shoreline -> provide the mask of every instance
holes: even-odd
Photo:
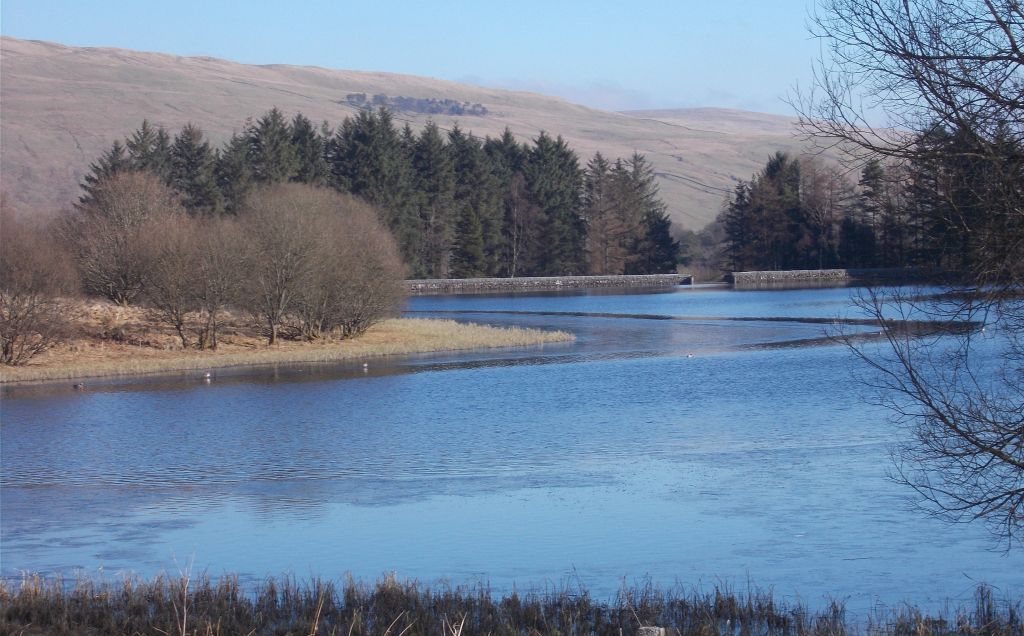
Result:
[[[232,368],[287,364],[340,362],[405,355],[522,347],[574,341],[576,336],[568,332],[510,327],[498,327],[474,323],[458,323],[452,320],[416,318],[394,318],[379,323],[357,338],[313,343],[285,342],[273,347],[239,347],[223,346],[217,351],[142,351],[141,347],[110,348],[112,352],[103,359],[82,361],[66,360],[71,354],[55,353],[38,362],[19,367],[0,368],[0,386],[8,387],[73,380],[130,377]]]

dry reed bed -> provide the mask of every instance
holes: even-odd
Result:
[[[340,587],[322,579],[300,584],[292,579],[268,580],[253,590],[244,590],[236,577],[229,576],[213,581],[206,577],[158,577],[149,581],[126,579],[116,583],[81,580],[70,583],[28,575],[19,583],[0,583],[0,632],[7,634],[132,634],[222,635],[233,634],[310,634],[399,636],[476,634],[517,635],[564,634],[614,636],[638,634],[641,626],[666,628],[665,634],[712,636],[842,636],[853,634],[905,636],[956,635],[971,636],[1020,636],[1024,633],[1019,602],[997,601],[989,587],[978,587],[974,607],[957,609],[945,616],[926,617],[911,606],[849,620],[840,602],[818,612],[774,601],[770,593],[737,594],[717,588],[711,593],[677,588],[665,590],[649,585],[622,589],[612,602],[595,601],[585,590],[565,590],[497,597],[487,587],[426,587],[388,577],[371,586],[350,581]]]
[[[187,351],[104,342],[88,345],[89,354],[83,354],[83,345],[46,354],[27,366],[6,368],[0,371],[0,383],[58,380],[135,375],[283,363],[328,362],[408,354],[478,349],[521,347],[574,340],[574,336],[566,332],[458,323],[450,320],[400,318],[383,321],[355,339],[318,342],[283,342],[270,348],[253,339],[234,345],[229,339],[216,351]]]

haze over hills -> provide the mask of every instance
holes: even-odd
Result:
[[[17,207],[36,213],[66,207],[80,195],[78,185],[89,166],[114,140],[126,137],[146,118],[174,133],[187,122],[197,123],[217,145],[244,128],[246,117],[258,117],[274,105],[290,116],[300,111],[315,122],[326,120],[332,127],[359,109],[347,97],[359,93],[414,98],[427,110],[444,100],[482,106],[486,114],[470,114],[471,108],[459,114],[395,111],[395,120],[418,129],[431,119],[445,130],[456,124],[478,136],[499,135],[506,126],[521,140],[533,139],[541,130],[565,137],[585,165],[596,150],[611,158],[628,156],[636,151],[646,155],[658,172],[659,184],[673,221],[683,228],[698,229],[713,218],[738,179],[749,179],[777,149],[799,152],[804,145],[796,138],[792,118],[716,108],[611,112],[589,108],[544,95],[481,87],[424,77],[283,65],[248,65],[217,59],[103,48],[82,48],[4,37],[0,41],[0,142],[0,186]]]

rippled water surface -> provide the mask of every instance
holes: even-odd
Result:
[[[246,372],[217,372],[209,384],[193,377],[93,383],[83,392],[60,386],[7,388],[0,406],[0,456],[2,468],[0,568],[7,577],[21,571],[152,574],[186,567],[256,579],[271,575],[376,578],[387,571],[426,581],[489,582],[497,590],[583,584],[599,597],[610,595],[623,583],[648,577],[659,584],[756,586],[813,604],[845,598],[853,609],[909,601],[928,607],[968,600],[979,580],[1011,595],[1024,591],[1020,551],[1004,555],[980,526],[945,524],[912,511],[908,492],[886,480],[889,447],[904,434],[867,402],[850,353],[824,339],[826,330],[844,329],[870,337],[871,326],[828,322],[853,317],[848,290],[740,292],[686,288],[658,293],[413,298],[410,315],[571,330],[577,342],[520,350],[408,358],[340,366],[297,365]]]

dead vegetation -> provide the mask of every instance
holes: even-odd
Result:
[[[877,612],[871,617],[848,617],[842,603],[833,601],[818,611],[774,599],[771,593],[749,592],[745,595],[718,588],[710,592],[678,587],[663,589],[649,584],[623,588],[612,601],[594,600],[586,590],[565,588],[536,593],[495,594],[485,586],[432,588],[387,577],[370,586],[350,580],[341,585],[317,578],[303,584],[292,579],[270,579],[247,590],[234,575],[214,580],[204,576],[157,577],[150,581],[126,579],[116,583],[81,580],[70,582],[28,575],[19,583],[0,583],[0,632],[11,634],[86,634],[164,634],[189,635],[266,634],[379,636],[459,635],[466,634],[521,635],[562,634],[617,636],[649,633],[710,636],[842,636],[861,633],[877,636],[1020,636],[1024,631],[1017,603],[999,600],[990,587],[977,588],[974,606],[949,610],[942,616],[930,616],[911,606]]]

